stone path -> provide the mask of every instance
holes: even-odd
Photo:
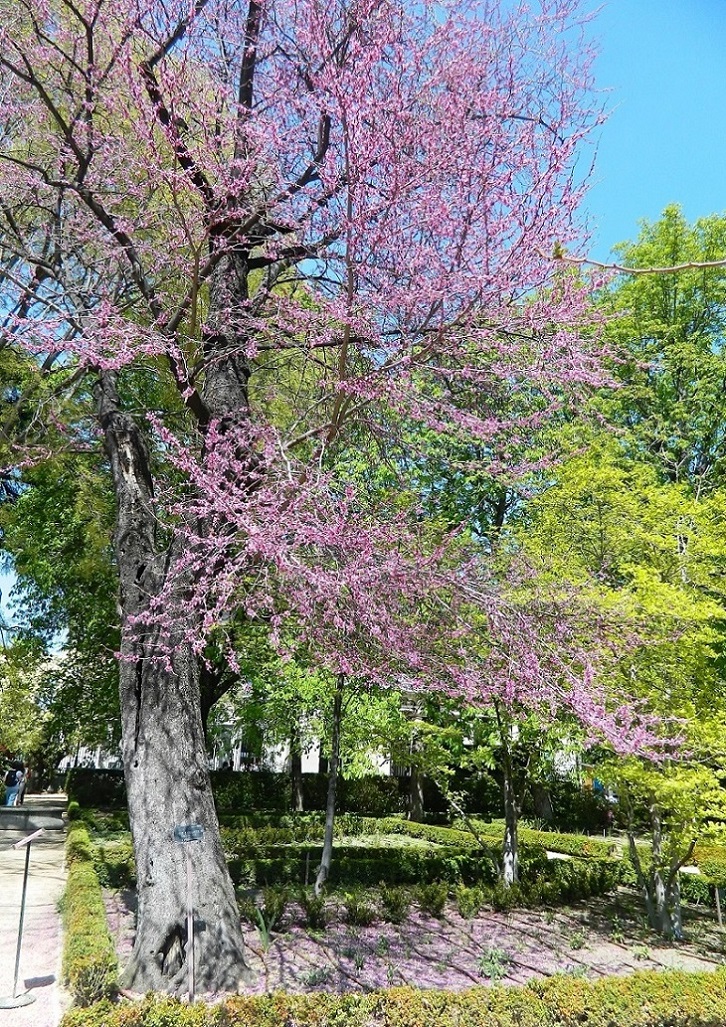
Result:
[[[0,1009],[0,1027],[56,1027],[71,1001],[60,986],[62,931],[57,906],[65,881],[64,856],[64,834],[61,812],[65,807],[65,796],[29,796],[19,810],[0,807],[0,997],[12,997],[20,907],[25,861],[25,849],[12,849],[13,844],[40,826],[46,833],[31,846],[27,894],[18,983],[18,993],[28,992],[36,998],[29,1006],[12,1009]]]

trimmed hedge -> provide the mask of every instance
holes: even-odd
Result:
[[[217,1006],[187,1005],[168,997],[149,998],[137,1003],[102,1003],[87,1010],[71,1010],[63,1019],[61,1027],[281,1027],[284,1023],[298,1027],[499,1027],[627,1027],[722,1027],[726,1022],[726,973],[701,973],[642,971],[626,977],[612,977],[593,981],[560,976],[518,987],[477,987],[459,992],[397,988],[369,993],[287,995],[283,993],[257,997],[232,997]]]
[[[620,850],[615,840],[584,835],[535,830],[521,825],[518,829],[518,835],[521,843],[537,844],[551,851],[578,857],[591,857],[602,858],[612,856]],[[486,822],[473,820],[474,827],[482,836],[503,835],[504,821]]]
[[[496,885],[496,867],[499,854],[498,845],[487,848],[444,846],[421,847],[359,846],[338,842],[335,846],[329,881],[332,887],[376,886],[383,882],[390,886],[444,882],[450,885]],[[238,887],[299,886],[313,882],[322,854],[322,845],[314,843],[269,844],[266,840],[271,829],[263,829],[259,836],[248,828],[236,832],[225,830],[224,839],[232,879]],[[521,848],[520,866],[523,888],[522,901],[533,904],[567,901],[608,893],[620,882],[621,862],[611,858],[575,858],[565,861],[549,860],[541,846],[531,845]],[[97,874],[102,884],[112,887],[135,886],[135,868],[132,849],[128,839],[117,839],[95,845],[92,856]]]
[[[85,825],[77,820],[70,823],[66,844],[67,882],[61,901],[61,909],[64,927],[63,966],[63,979],[79,1005],[88,1005],[116,993],[118,965],[114,944],[107,926],[106,914],[99,880],[93,865],[94,848]]]
[[[241,771],[211,771],[212,787],[218,812],[261,810],[282,813],[289,811],[291,795],[290,775],[266,770]],[[402,790],[401,779],[379,775],[371,775],[363,778],[348,780],[342,779],[339,783],[339,808],[381,817],[404,812],[406,800]],[[69,799],[84,807],[120,810],[126,808],[126,789],[122,771],[77,768],[68,772],[65,786]],[[307,774],[303,776],[304,801],[307,810],[324,810],[327,796],[327,775]]]

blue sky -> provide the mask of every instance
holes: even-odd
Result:
[[[688,220],[714,213],[726,212],[726,0],[606,0],[593,26],[593,35],[600,41],[600,56],[595,70],[600,89],[610,88],[606,101],[611,116],[601,131],[592,188],[587,205],[593,231],[592,252],[597,259],[607,258],[612,244],[637,236],[639,219],[656,220],[667,203],[679,202]]]

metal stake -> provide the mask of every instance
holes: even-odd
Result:
[[[203,826],[198,824],[179,824],[174,827],[173,832],[174,840],[186,845],[186,883],[187,915],[187,952],[189,1003],[193,1002],[195,997],[194,936],[192,873],[192,860],[190,843],[199,842],[203,839],[205,831]]]
[[[16,849],[25,847],[26,851],[17,943],[13,990],[11,997],[0,998],[0,1008],[15,1008],[31,1004],[36,1000],[36,996],[27,991],[21,995],[17,995],[17,989],[26,899],[31,843],[45,832],[41,829],[15,843],[12,847]]]
[[[723,928],[723,922],[721,905],[719,888],[717,884],[715,887],[715,900],[717,915],[718,923],[720,928]]]
[[[187,886],[187,953],[189,984],[189,1000],[190,1004],[194,1002],[195,994],[194,938],[193,907],[192,882],[192,862],[190,846],[185,846],[186,852]]]

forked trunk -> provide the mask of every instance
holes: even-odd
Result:
[[[334,701],[331,746],[331,753],[329,763],[329,773],[323,850],[320,865],[316,879],[314,889],[317,897],[321,894],[329,875],[332,859],[335,811],[337,795],[337,787],[339,767],[341,723],[342,719],[342,699],[344,683],[344,675],[340,674],[337,679]]]
[[[650,815],[652,835],[651,866],[644,866],[638,850],[633,823],[632,810],[629,806],[626,792],[623,797],[628,815],[628,839],[630,856],[638,883],[643,892],[649,925],[659,935],[669,940],[683,940],[679,871],[690,859],[696,846],[693,838],[686,851],[677,858],[673,858],[669,865],[663,860],[663,840],[661,815],[657,803],[653,802],[650,808]]]
[[[680,887],[677,873],[673,876],[669,874],[665,877],[658,871],[654,871],[644,883],[644,892],[649,925],[658,934],[665,939],[679,941],[683,939],[681,910]]]

